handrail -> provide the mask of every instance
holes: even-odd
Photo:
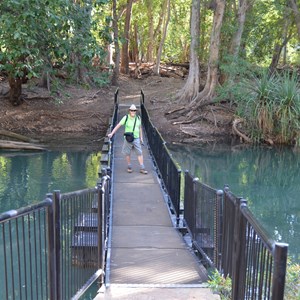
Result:
[[[245,200],[230,193],[229,188],[225,187],[223,191],[214,189],[194,178],[186,171],[185,175],[184,192],[183,221],[192,239],[192,244],[199,252],[202,259],[211,267],[218,268],[221,273],[228,274],[232,279],[232,299],[266,299],[283,300],[288,245],[275,242],[265,230],[249,209]],[[177,220],[181,219],[178,203],[180,192],[172,194],[172,188],[177,186],[176,190],[180,191],[180,182],[175,174],[171,172],[171,165],[179,165],[173,159],[161,135],[151,122],[149,115],[145,106],[145,96],[142,90],[140,100],[142,109],[143,121],[152,154],[166,189],[175,210]],[[177,172],[180,174],[180,167]]]
[[[157,167],[157,171],[159,175],[162,180],[162,187],[166,190],[169,197],[169,204],[174,213],[176,217],[176,225],[179,226],[180,216],[180,200],[181,178],[181,171],[178,167],[178,163],[174,160],[168,149],[164,140],[160,133],[157,129],[153,124],[151,120],[148,112],[144,104],[144,94],[141,90],[141,100],[140,98],[143,123],[146,133],[152,156],[155,163]]]
[[[7,220],[11,220],[15,218],[23,216],[27,214],[32,211],[37,210],[41,208],[47,207],[52,205],[52,200],[48,198],[46,198],[46,199],[36,204],[29,205],[25,207],[17,209],[18,210],[10,210],[0,214],[0,223],[5,221]]]
[[[5,282],[0,285],[0,296],[9,298],[9,293],[18,293],[25,298],[30,298],[34,293],[41,298],[57,300],[64,299],[78,299],[95,280],[103,275],[108,228],[109,210],[111,203],[111,178],[109,172],[112,162],[113,141],[109,141],[108,159],[97,187],[62,194],[58,191],[47,195],[46,199],[38,203],[0,214],[0,233],[4,262],[0,267],[5,275]],[[180,230],[186,227],[192,239],[192,243],[209,265],[232,278],[232,299],[266,299],[283,300],[288,244],[274,242],[247,206],[247,201],[232,194],[227,186],[222,190],[216,190],[201,182],[186,171],[184,185],[181,187],[181,171],[178,163],[174,160],[158,130],[153,126],[145,105],[145,94],[141,91],[141,105],[143,122],[153,157],[163,186],[168,193],[170,208],[176,217],[176,225]],[[83,278],[72,273],[72,264],[93,266],[93,272],[79,284],[74,278]],[[115,126],[118,112],[118,88],[115,93],[115,105],[110,130]],[[98,224],[93,226],[93,211],[96,205]],[[180,188],[184,189],[184,202],[181,210],[180,203]],[[89,244],[83,245],[85,232],[89,236],[86,240]],[[81,228],[83,222],[88,224],[86,231]],[[87,219],[83,220],[83,213],[87,213]],[[39,281],[33,282],[38,276],[42,277]],[[80,242],[76,243],[76,237],[79,237]],[[97,247],[93,244],[96,238]],[[12,248],[16,243],[16,249]],[[75,288],[69,286],[75,284]],[[63,289],[68,286],[69,290]]]

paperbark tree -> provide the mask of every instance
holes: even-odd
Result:
[[[154,21],[152,5],[152,1],[151,0],[147,0],[149,1],[146,1],[146,5],[148,18],[148,42],[146,58],[148,62],[153,62],[153,57],[154,39]]]
[[[129,72],[129,60],[128,51],[129,47],[130,31],[131,16],[132,12],[132,8],[133,0],[128,0],[127,2],[125,19],[124,30],[124,41],[122,46],[121,59],[121,73],[128,74]]]
[[[229,49],[228,53],[231,57],[230,62],[231,66],[235,64],[239,55],[242,37],[242,36],[244,29],[246,18],[246,14],[248,9],[251,5],[252,4],[248,1],[255,1],[253,0],[239,0],[238,3],[238,7],[237,9],[234,5],[235,11],[235,29],[232,35]],[[226,82],[231,79],[234,79],[234,74],[230,74],[223,72],[221,72],[220,76],[219,81],[222,85]]]
[[[170,0],[165,0],[167,12],[167,15],[164,24],[163,32],[162,37],[160,41],[159,47],[156,60],[156,64],[154,68],[154,73],[155,75],[159,75],[159,69],[161,58],[163,46],[166,38],[168,25],[169,24],[170,16]]]
[[[185,111],[192,111],[188,116],[192,117],[193,113],[199,108],[206,105],[213,103],[213,98],[215,94],[215,90],[218,82],[218,65],[219,61],[220,41],[220,37],[225,7],[225,0],[216,0],[214,3],[214,10],[213,25],[211,34],[210,45],[210,55],[208,65],[206,83],[203,90],[197,94],[197,95],[190,103]]]
[[[182,89],[178,92],[177,97],[181,100],[188,100],[189,102],[196,97],[199,91],[199,63],[198,54],[199,50],[200,18],[200,0],[193,0],[191,10],[191,28],[190,30],[191,34],[190,55],[189,72],[188,77],[185,84]]]
[[[120,56],[119,37],[118,23],[117,6],[117,0],[113,0],[113,31],[114,37],[115,57],[115,63],[113,71],[112,81],[112,85],[117,86],[120,72]]]
[[[236,16],[237,22],[236,29],[234,33],[231,41],[230,50],[230,54],[234,56],[235,58],[238,56],[240,48],[242,35],[243,33],[246,17],[246,13],[249,6],[248,0],[239,0],[238,10],[237,13],[237,18]]]
[[[299,41],[300,39],[300,14],[299,9],[295,0],[289,0],[289,5],[291,8],[293,12],[295,19],[297,30],[298,36]]]
[[[281,53],[283,49],[291,38],[292,36],[292,32],[288,33],[288,28],[290,27],[291,21],[289,17],[289,13],[287,9],[285,9],[282,19],[280,21],[281,24],[278,24],[277,30],[280,35],[280,36],[277,41],[275,41],[274,47],[271,64],[270,63],[269,69],[269,73],[272,74],[274,73],[278,65]]]

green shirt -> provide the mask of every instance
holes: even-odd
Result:
[[[128,114],[127,122],[126,123],[125,128],[125,132],[133,132],[134,122],[135,122],[135,118],[137,118],[134,131],[134,138],[139,138],[140,134],[140,132],[141,120],[139,116],[134,116],[133,118]],[[124,126],[126,119],[126,115],[121,119],[120,123],[123,127]]]

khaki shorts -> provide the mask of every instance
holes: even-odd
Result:
[[[135,151],[138,156],[142,155],[142,149],[140,141],[140,138],[136,138],[132,143],[127,142],[125,138],[124,141],[122,150],[122,152],[125,156],[129,156],[130,155],[132,150]]]

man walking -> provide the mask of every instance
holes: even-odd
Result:
[[[125,132],[127,136],[133,135],[132,139],[124,137],[124,141],[123,145],[122,152],[125,156],[127,163],[127,169],[128,173],[132,173],[131,156],[131,152],[134,151],[136,152],[138,160],[140,167],[140,173],[145,174],[149,173],[145,169],[142,152],[143,136],[141,122],[141,118],[136,114],[137,110],[136,105],[132,104],[129,109],[129,113],[123,117],[120,121],[108,136],[110,139],[114,135],[121,126],[125,126]]]

